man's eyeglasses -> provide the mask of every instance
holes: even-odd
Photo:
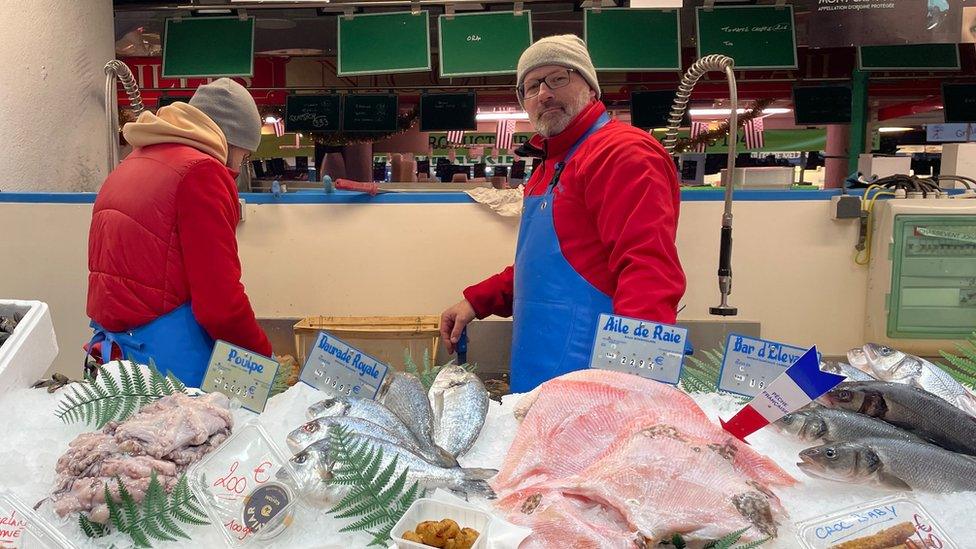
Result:
[[[564,68],[551,73],[540,80],[532,80],[525,83],[521,87],[517,88],[517,92],[523,100],[535,97],[540,93],[542,82],[551,90],[553,90],[564,87],[569,84],[571,72],[576,72],[572,69]]]

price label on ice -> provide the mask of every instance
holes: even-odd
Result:
[[[600,315],[590,362],[590,368],[619,371],[633,374],[671,384],[677,384],[679,380],[687,337],[687,330],[683,328],[604,313]]]
[[[719,379],[719,390],[726,391],[750,397],[756,396],[803,355],[807,349],[776,342],[730,333],[726,342],[726,348]]]
[[[218,340],[215,345],[201,389],[207,392],[220,392],[230,398],[235,398],[241,401],[244,408],[256,413],[262,413],[265,407],[279,366],[273,359],[230,344],[224,341]]]
[[[375,399],[388,372],[388,366],[367,354],[349,345],[338,338],[324,331],[320,331],[317,339],[303,367],[300,378],[303,382],[322,391],[338,396],[350,396]]]

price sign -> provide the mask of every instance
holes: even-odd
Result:
[[[337,396],[375,399],[389,370],[387,365],[350,345],[325,331],[321,331],[302,369],[300,380],[317,389]]]
[[[220,392],[229,398],[240,400],[244,408],[256,413],[263,413],[279,366],[276,361],[243,348],[234,346],[224,341],[218,340],[215,345],[201,389],[208,392]]]
[[[767,387],[771,382],[783,373],[798,359],[805,353],[807,349],[777,342],[730,333],[726,342],[726,348],[719,379],[719,389],[745,396],[754,397]]]
[[[679,380],[687,337],[687,330],[679,327],[604,313],[600,315],[590,362],[590,368],[611,370],[625,372],[671,384],[677,384]]]

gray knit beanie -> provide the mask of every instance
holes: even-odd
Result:
[[[596,72],[585,44],[581,38],[572,34],[545,37],[535,42],[522,53],[517,66],[517,87],[521,87],[524,82],[525,75],[532,70],[541,66],[554,65],[575,69],[596,93],[596,97],[600,99],[601,93]]]
[[[252,151],[256,151],[260,143],[262,122],[254,100],[245,87],[228,78],[220,78],[211,83],[199,86],[188,103],[201,111],[214,121],[223,132],[228,144]]]

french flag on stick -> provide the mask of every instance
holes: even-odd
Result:
[[[819,356],[814,345],[782,374],[775,379],[758,395],[728,421],[719,420],[722,427],[736,438],[745,441],[746,437],[787,414],[802,408],[846,379],[844,376],[821,371],[819,365]]]

